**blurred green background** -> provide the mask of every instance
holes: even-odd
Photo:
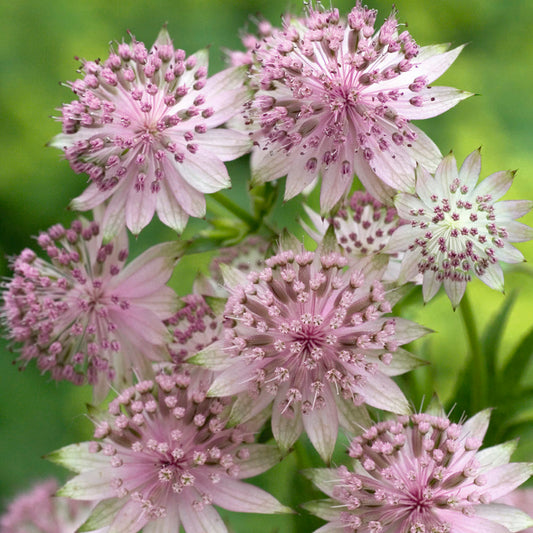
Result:
[[[75,79],[79,63],[73,56],[106,59],[109,42],[127,37],[127,29],[149,46],[165,22],[176,46],[190,53],[209,44],[211,74],[224,67],[223,48],[240,49],[239,37],[258,12],[276,25],[287,8],[298,13],[303,7],[300,1],[197,0],[193,2],[154,0],[94,0],[90,2],[20,0],[2,3],[0,22],[0,113],[3,123],[0,132],[0,275],[8,276],[7,257],[34,243],[32,237],[56,222],[69,223],[73,217],[65,205],[85,188],[85,176],[75,175],[57,151],[44,145],[61,127],[50,118],[61,103],[72,100],[72,93],[58,82]],[[436,84],[456,86],[479,94],[442,116],[425,122],[421,125],[445,153],[453,149],[459,161],[478,146],[482,146],[484,176],[501,169],[519,169],[514,185],[506,198],[533,198],[533,109],[531,88],[533,84],[532,0],[431,0],[396,0],[399,16],[420,45],[449,41],[454,45],[469,43],[455,64]],[[30,366],[25,372],[18,372],[4,340],[0,343],[0,505],[35,479],[52,474],[64,478],[66,473],[40,458],[47,452],[88,437],[92,425],[83,413],[91,396],[89,390],[51,381]],[[418,343],[412,350],[433,362],[431,367],[419,370],[409,381],[412,389],[406,393],[418,409],[421,395],[435,390],[443,401],[449,402],[455,380],[461,374],[468,351],[459,312],[453,313],[447,299],[441,294],[428,305],[404,305],[403,314],[437,331],[429,339]],[[530,267],[526,264],[506,272],[506,293],[518,288],[519,294],[501,344],[501,358],[505,357],[533,324],[533,285]],[[296,461],[292,456],[265,477],[265,483],[280,500],[293,505],[299,501],[294,490],[303,482],[296,478]],[[301,517],[243,518],[232,515],[230,521],[237,533],[255,527],[262,531],[306,531]],[[479,326],[486,325],[506,298],[475,281],[468,290]],[[189,292],[197,260],[183,261],[173,282],[180,294]],[[172,238],[172,234],[154,222],[132,246],[139,251],[153,239]],[[243,199],[247,164],[234,163],[229,166],[234,179],[233,197]],[[533,461],[533,429],[531,425],[522,436],[518,456]],[[367,2],[379,10],[379,21],[390,13],[391,3],[381,0]],[[285,205],[285,220],[294,226],[296,202]],[[533,259],[533,244],[518,244],[529,262]],[[333,4],[346,14],[353,5],[352,1],[338,0]],[[533,386],[532,368],[522,378]],[[533,225],[531,213],[521,221]]]

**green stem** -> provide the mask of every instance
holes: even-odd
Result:
[[[223,193],[219,192],[214,193],[209,196],[217,201],[217,202],[244,222],[252,229],[256,229],[259,225],[259,222],[250,214],[233,201],[226,197]]]
[[[488,389],[488,374],[480,343],[477,329],[470,301],[466,291],[459,306],[465,328],[470,348],[472,374],[471,395],[471,401],[472,415],[486,406]]]

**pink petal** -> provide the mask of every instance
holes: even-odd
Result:
[[[182,208],[168,185],[164,182],[161,182],[161,191],[157,194],[156,207],[158,215],[162,223],[173,229],[178,233],[182,232],[186,226],[189,216]]]
[[[299,404],[293,406],[295,411],[290,414],[282,413],[284,406],[282,405],[288,386],[280,387],[274,401],[272,415],[272,431],[277,444],[283,452],[287,452],[297,440],[303,430],[303,426],[301,410]]]
[[[133,186],[129,192],[125,208],[126,225],[134,235],[138,235],[143,228],[149,224],[153,217],[155,211],[156,201],[156,194],[151,192],[149,188],[148,184],[144,190],[138,191]]]
[[[193,188],[201,193],[212,193],[231,186],[231,182],[226,167],[220,159],[200,146],[200,149],[194,154],[187,154],[184,159],[183,163],[176,163],[176,168],[183,179]]]
[[[424,302],[430,301],[436,294],[440,288],[443,283],[437,279],[437,272],[431,271],[433,270],[429,270],[423,273],[423,296]]]
[[[482,275],[478,276],[483,282],[491,288],[498,291],[503,292],[504,288],[504,279],[503,272],[501,266],[497,263],[493,264],[490,264]]]
[[[436,144],[421,130],[412,124],[410,124],[410,129],[416,133],[417,137],[411,144],[412,146],[407,149],[414,160],[429,171],[431,172],[435,172],[442,158],[442,154]]]
[[[149,520],[148,514],[144,512],[139,503],[129,500],[122,508],[109,526],[109,531],[113,531],[113,533],[138,533]]]
[[[509,200],[507,201],[502,201],[495,203],[494,207],[495,211],[495,215],[498,220],[512,220],[520,218],[529,212],[533,206],[533,202],[529,200]]]
[[[379,373],[366,376],[366,383],[362,386],[358,392],[363,395],[367,404],[378,408],[398,414],[408,414],[411,412],[409,404],[403,393],[396,383],[391,378]]]
[[[495,173],[494,173],[482,180],[475,190],[475,195],[483,196],[487,194],[491,196],[493,201],[495,201],[502,197],[509,189],[513,181],[515,173],[511,171],[500,171]]]
[[[469,154],[464,161],[459,171],[459,179],[462,185],[466,185],[470,191],[475,187],[479,178],[481,170],[481,153],[479,149]]]
[[[100,468],[84,472],[71,479],[62,487],[58,490],[57,495],[75,499],[88,500],[99,500],[116,497],[116,490],[111,485],[111,481],[115,478],[116,472],[115,468],[109,466],[105,468]]]
[[[178,259],[182,256],[185,249],[185,244],[179,240],[174,242],[161,243],[150,248],[125,267],[117,276],[113,277],[108,287],[111,293],[127,298],[141,298],[157,291],[169,280]]]
[[[239,468],[238,479],[244,479],[258,475],[268,470],[273,467],[281,461],[283,457],[278,447],[276,446],[265,444],[250,444],[245,447],[248,454],[248,458],[238,462]]]
[[[417,120],[431,118],[441,114],[445,112],[456,105],[461,101],[474,95],[472,93],[449,87],[431,86],[423,89],[415,95],[419,100],[420,104],[415,105],[411,104],[409,100],[403,101],[395,102],[393,106],[398,113],[409,120]]]
[[[207,505],[200,511],[193,510],[192,499],[189,495],[183,494],[183,497],[178,499],[179,504],[179,513],[184,530],[188,533],[229,533],[218,512],[210,505]]]
[[[456,531],[462,533],[509,533],[509,530],[505,527],[492,521],[474,516],[466,516],[460,511],[456,511],[448,509],[437,508],[432,512],[443,522],[452,524],[452,531]]]
[[[453,309],[457,308],[463,296],[466,289],[467,281],[453,281],[446,278],[443,282],[446,293],[451,302]]]
[[[330,388],[325,386],[322,394],[325,401],[323,409],[313,409],[310,413],[304,414],[302,418],[303,422],[304,428],[311,442],[325,463],[329,463],[336,443],[338,431],[338,420],[336,404],[331,392]],[[305,399],[313,404],[314,398],[311,394]]]
[[[515,221],[510,221],[505,223],[505,228],[508,233],[507,239],[511,242],[525,242],[533,239],[533,229],[525,224]]]
[[[287,154],[284,149],[273,150],[257,147],[252,150],[251,161],[251,185],[253,186],[274,180],[287,174],[292,160]]]
[[[269,514],[290,512],[290,509],[284,506],[277,500],[267,492],[253,485],[226,477],[223,478],[219,484],[211,486],[211,494],[213,499],[213,503],[225,509],[238,512],[260,513]]]
[[[82,194],[71,201],[69,205],[71,209],[78,211],[84,211],[92,209],[106,200],[116,191],[116,188],[111,188],[105,191],[101,191],[95,183],[91,183]]]
[[[249,152],[252,148],[252,144],[248,135],[231,129],[211,129],[198,136],[197,142],[202,151],[208,152],[213,154],[222,161],[231,161]]]

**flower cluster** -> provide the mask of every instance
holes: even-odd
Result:
[[[492,288],[503,291],[503,273],[498,261],[509,263],[523,262],[524,256],[509,243],[527,241],[533,238],[533,229],[526,225],[515,221],[531,210],[533,202],[518,200],[496,202],[507,192],[514,178],[514,172],[506,171],[496,172],[478,184],[481,166],[481,157],[478,149],[468,156],[458,172],[455,157],[451,153],[443,159],[433,177],[422,167],[417,168],[416,195],[401,193],[395,198],[395,204],[401,217],[410,223],[395,232],[385,250],[389,252],[405,252],[400,274],[404,280],[410,279],[417,274],[423,275],[424,302],[430,300],[443,284],[454,308],[458,305],[465,291],[467,283],[475,275]]]
[[[335,470],[313,470],[308,472],[309,477],[331,498],[322,505],[318,502],[308,504],[309,509],[330,522],[330,527],[319,531],[339,531],[365,533],[387,532],[394,533],[446,533],[473,531],[518,531],[532,523],[531,519],[517,509],[492,502],[512,491],[532,474],[532,465],[524,463],[508,463],[515,446],[514,442],[479,450],[488,425],[490,413],[485,410],[463,424],[454,424],[447,417],[424,414],[416,414],[378,423],[353,440],[349,448],[349,455],[356,460],[353,471],[343,466]]]
[[[435,144],[410,121],[432,117],[442,113],[471,94],[448,87],[431,87],[431,83],[447,70],[457,57],[463,47],[448,51],[446,46],[419,47],[406,29],[401,33],[394,12],[379,30],[375,30],[376,11],[362,6],[359,0],[344,22],[337,9],[321,10],[309,6],[307,16],[299,19],[285,18],[283,27],[252,43],[254,60],[253,77],[260,89],[249,106],[247,121],[258,131],[253,137],[257,145],[252,158],[252,173],[254,182],[265,182],[287,175],[285,198],[292,198],[321,175],[322,181],[320,201],[322,213],[327,213],[349,190],[355,173],[368,191],[376,198],[389,200],[393,189],[411,191],[414,184],[413,171],[418,161],[434,171],[441,157]]]
[[[198,390],[191,398],[187,391],[191,379],[186,373],[158,374],[154,381],[142,381],[124,391],[110,403],[108,415],[97,420],[94,435],[95,441],[69,446],[51,454],[50,459],[78,473],[57,494],[72,498],[100,502],[84,525],[84,531],[92,531],[107,525],[110,532],[121,530],[128,524],[128,531],[138,531],[152,522],[162,531],[178,531],[180,523],[188,533],[206,531],[216,533],[228,531],[212,504],[238,512],[279,513],[288,510],[267,493],[240,480],[260,473],[279,462],[279,452],[270,445],[252,444],[254,427],[242,425],[227,430],[224,414],[228,401],[208,398]]]
[[[326,234],[329,225],[333,226],[338,243],[346,253],[347,257],[361,269],[372,269],[375,275],[376,271],[381,272],[381,281],[394,281],[398,279],[401,254],[393,252],[388,254],[385,250],[395,230],[404,222],[399,217],[395,208],[387,206],[375,199],[368,192],[356,191],[350,198],[343,203],[338,211],[326,221],[305,205],[305,210],[312,223],[312,228],[301,222],[308,233],[316,242],[320,242]]]
[[[0,528],[3,533],[74,533],[87,517],[91,509],[91,503],[83,502],[54,496],[58,488],[58,484],[54,479],[35,484],[28,492],[20,495],[10,503],[5,513],[0,519]]]
[[[348,260],[338,252],[307,252],[302,249],[297,253],[287,250],[267,259],[264,270],[252,272],[237,285],[228,285],[229,296],[224,315],[233,322],[226,328],[224,341],[220,342],[220,348],[228,352],[226,368],[215,380],[208,393],[217,396],[244,393],[253,399],[247,407],[237,404],[238,417],[251,417],[273,402],[272,430],[277,441],[285,450],[291,446],[304,428],[316,448],[327,461],[336,442],[339,420],[343,427],[352,430],[365,417],[357,407],[366,404],[399,413],[408,412],[407,402],[400,390],[390,377],[416,366],[416,361],[398,347],[423,335],[425,329],[400,318],[389,318],[382,316],[392,310],[381,282],[366,278],[361,271],[353,269],[344,272]],[[400,361],[391,365],[398,351]],[[346,411],[352,420],[344,420]],[[226,277],[231,281],[231,271]]]
[[[58,224],[39,235],[37,242],[49,257],[48,261],[42,260],[30,249],[24,250],[13,262],[14,277],[5,286],[2,318],[8,328],[9,336],[20,348],[20,360],[24,363],[35,358],[40,371],[49,371],[54,380],[66,379],[78,385],[87,381],[95,387],[95,395],[102,400],[111,381],[118,386],[131,382],[133,370],[143,374],[150,369],[150,362],[168,358],[165,342],[166,329],[162,320],[170,317],[177,306],[177,297],[171,289],[165,286],[184,247],[180,242],[156,245],[124,267],[128,255],[128,240],[126,232],[122,231],[115,239],[104,244],[97,221],[75,220],[68,229]]]
[[[248,91],[242,83],[242,74],[236,67],[207,78],[208,52],[202,51],[188,57],[183,50],[174,48],[167,31],[163,28],[150,51],[133,37],[131,44],[120,43],[103,63],[90,61],[83,62],[82,70],[84,77],[68,84],[78,99],[61,107],[63,131],[51,144],[63,150],[74,171],[88,174],[91,181],[90,187],[70,204],[75,210],[91,210],[109,199],[103,221],[105,236],[111,236],[125,224],[136,235],[151,221],[155,211],[163,223],[180,232],[184,229],[189,216],[201,217],[205,215],[205,195],[230,186],[230,178],[222,161],[233,160],[249,150],[249,142],[245,135],[236,131],[218,128],[239,111],[240,106],[248,99]]]

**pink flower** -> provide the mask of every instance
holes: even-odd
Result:
[[[463,424],[452,423],[445,417],[426,414],[416,414],[378,423],[353,440],[349,448],[349,455],[355,459],[354,466],[351,470],[343,466],[337,469],[314,469],[307,472],[309,478],[332,499],[307,503],[307,509],[329,522],[314,533],[506,533],[519,531],[533,524],[533,520],[524,513],[513,507],[493,502],[514,489],[528,479],[533,472],[532,465],[527,463],[508,463],[516,445],[513,441],[479,451],[489,422],[490,411],[483,411]]]
[[[509,243],[526,241],[533,238],[533,229],[514,220],[530,212],[533,202],[526,200],[496,202],[507,192],[514,178],[514,172],[506,171],[496,172],[477,185],[481,168],[481,156],[479,150],[470,153],[458,172],[456,161],[452,153],[445,157],[439,165],[434,177],[421,167],[417,168],[416,195],[399,193],[394,202],[400,216],[409,222],[394,233],[384,252],[405,252],[400,275],[405,281],[418,273],[423,274],[423,296],[426,303],[436,294],[442,283],[454,308],[459,304],[467,285],[474,275],[493,289],[503,291],[503,273],[498,261],[515,264],[524,260],[523,255]]]
[[[30,249],[24,250],[13,262],[14,277],[4,285],[2,316],[10,337],[20,348],[20,361],[36,360],[41,371],[49,371],[54,380],[66,379],[76,384],[88,382],[95,386],[95,397],[104,399],[111,381],[118,386],[131,382],[132,371],[149,372],[151,362],[167,359],[168,355],[165,345],[168,333],[163,320],[170,317],[177,307],[177,296],[165,284],[171,276],[175,262],[182,252],[183,245],[177,242],[160,244],[151,248],[128,265],[124,266],[128,253],[128,242],[125,228],[113,241],[103,244],[99,223],[76,219],[68,230],[57,224],[38,237],[38,243],[49,257],[48,261],[41,259]]]
[[[249,150],[249,141],[244,134],[218,127],[236,114],[248,97],[242,68],[231,68],[207,78],[207,50],[202,50],[187,58],[183,50],[175,48],[164,27],[149,52],[144,44],[132,38],[132,44],[120,43],[103,63],[84,60],[82,70],[84,78],[67,84],[79,99],[61,107],[63,134],[57,135],[51,144],[63,150],[75,172],[89,174],[91,184],[83,194],[71,202],[75,210],[89,210],[109,199],[103,221],[106,239],[116,233],[124,223],[136,235],[150,222],[156,210],[161,222],[180,232],[184,229],[189,216],[201,217],[205,215],[205,194],[229,187],[230,179],[223,161],[233,160]]]
[[[403,222],[399,217],[395,208],[387,206],[376,200],[368,193],[361,191],[356,191],[349,199],[345,200],[338,211],[326,220],[304,204],[304,208],[313,226],[308,226],[302,220],[302,225],[309,235],[317,242],[321,241],[330,225],[332,225],[338,242],[345,252],[347,257],[359,268],[372,269],[382,281],[397,281],[401,259],[400,254],[394,253],[390,254],[383,251],[394,232]]]
[[[289,511],[269,494],[240,480],[263,472],[281,460],[276,446],[253,444],[253,430],[244,425],[225,430],[226,420],[223,415],[228,402],[217,399],[207,399],[198,391],[191,400],[187,391],[189,378],[185,374],[175,373],[171,375],[159,374],[154,381],[144,381],[124,391],[110,404],[109,414],[97,422],[94,436],[97,441],[68,446],[52,454],[50,459],[78,473],[57,494],[76,499],[85,499],[100,502],[84,526],[84,531],[91,531],[96,524],[109,526],[109,531],[137,532],[143,528],[147,531],[178,532],[181,524],[186,533],[227,533],[227,529],[212,504],[240,512],[281,513]]]
[[[48,480],[34,485],[31,490],[18,496],[9,504],[5,513],[0,519],[0,526],[2,533],[75,533],[80,525],[85,521],[91,509],[92,505],[87,502],[75,501],[54,496],[59,484],[54,480]]]
[[[243,277],[238,271],[225,271],[226,284],[230,294],[225,311],[226,317],[234,322],[226,329],[225,340],[214,345],[197,362],[223,371],[215,380],[209,391],[212,396],[241,395],[232,410],[233,421],[245,420],[273,403],[272,426],[274,437],[283,449],[289,449],[304,429],[325,461],[329,460],[336,441],[339,424],[352,432],[368,420],[363,403],[402,414],[409,411],[407,400],[390,376],[397,375],[417,366],[417,361],[399,346],[426,333],[424,328],[403,319],[382,316],[391,311],[391,302],[381,283],[366,277],[356,269],[343,270],[348,261],[337,252],[305,252],[300,245],[296,244],[266,260],[266,268]]]
[[[412,191],[414,184],[414,170],[418,161],[434,171],[441,156],[435,144],[409,121],[433,117],[442,113],[471,95],[453,88],[430,86],[432,82],[444,73],[460,53],[462,46],[448,52],[445,44],[419,48],[407,30],[399,32],[394,11],[377,32],[374,28],[376,11],[363,7],[358,0],[345,22],[340,17],[337,9],[315,9],[309,6],[306,18],[284,20],[284,27],[259,41],[254,50],[256,62],[256,82],[260,87],[246,116],[247,123],[260,129],[252,136],[257,145],[252,157],[253,182],[262,183],[287,175],[285,199],[293,198],[320,175],[322,179],[320,202],[322,214],[329,212],[349,190],[355,173],[373,197],[390,202],[393,190]]]
[[[213,381],[215,373],[208,369],[188,363],[188,360],[215,342],[219,341],[222,337],[223,327],[223,321],[208,304],[203,296],[199,294],[191,294],[181,298],[182,307],[171,317],[165,321],[169,328],[172,337],[169,346],[169,352],[175,365],[183,371],[189,371],[192,382],[189,387],[189,391],[207,390]]]

